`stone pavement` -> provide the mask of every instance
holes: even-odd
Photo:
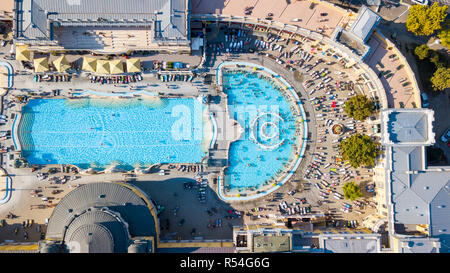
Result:
[[[271,20],[283,23],[295,25],[308,29],[320,32],[319,28],[325,29],[323,34],[330,36],[336,26],[349,22],[354,14],[348,12],[343,9],[334,7],[330,3],[314,1],[293,1],[289,4],[284,0],[196,0],[192,0],[191,5],[193,14],[216,14],[242,16],[264,19],[267,17],[268,13],[272,13],[273,15]],[[251,15],[245,15],[245,7],[253,7]],[[298,21],[292,21],[297,18],[301,20]],[[323,16],[324,12],[328,15]],[[313,5],[313,8],[309,8]]]

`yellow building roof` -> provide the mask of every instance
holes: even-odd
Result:
[[[93,58],[85,57],[83,59],[82,70],[87,71],[96,72],[97,64],[97,59]]]
[[[61,73],[71,68],[71,66],[69,62],[65,56],[65,55],[60,56],[60,57],[53,61],[53,64],[57,70],[57,71]]]
[[[44,72],[49,71],[48,59],[45,57],[42,58],[34,59],[34,66],[35,72],[39,73],[40,72]]]
[[[105,60],[97,60],[97,68],[96,72],[99,74],[110,74],[110,62]]]
[[[113,60],[109,62],[110,69],[110,73],[113,74],[123,74],[124,72],[123,62],[120,60]]]
[[[30,61],[31,57],[31,53],[28,49],[28,46],[26,45],[16,45],[16,52],[15,59],[21,61]]]
[[[138,58],[134,58],[132,59],[127,59],[126,64],[128,73],[136,73],[141,72],[141,68],[140,59]]]

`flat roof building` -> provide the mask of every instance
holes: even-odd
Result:
[[[396,253],[439,253],[441,245],[438,238],[419,238],[401,238],[397,240],[397,245],[393,247],[397,249]]]
[[[251,226],[249,227],[245,227],[235,228],[233,232],[233,236],[236,252],[253,253],[278,252],[288,252],[292,251],[292,231],[287,229],[277,228],[260,228]]]
[[[368,45],[366,43],[375,28],[382,19],[378,14],[367,7],[363,5],[358,12],[358,16],[356,19],[347,30],[339,26],[337,26],[331,36],[331,39],[343,45],[349,49],[354,53],[355,57],[361,61],[366,57],[367,57],[371,50],[371,47]]]
[[[357,18],[350,27],[349,32],[362,42],[366,42],[372,33],[372,32],[381,20],[381,16],[380,16],[375,12],[370,9],[366,6],[363,5],[358,12],[358,16]]]
[[[407,146],[426,146],[434,144],[435,140],[435,136],[432,130],[432,124],[434,120],[434,112],[430,109],[388,109],[383,110],[382,119],[383,129],[382,140],[384,145]]]
[[[14,37],[16,42],[29,45],[31,49],[46,51],[53,50],[90,50],[107,53],[125,52],[129,50],[154,50],[175,52],[190,51],[190,0],[98,0],[94,1],[88,0],[15,0],[14,6],[15,10],[14,19]]]
[[[324,250],[325,253],[381,253],[381,234],[321,234],[319,238],[319,244],[320,248]]]
[[[386,146],[385,161],[386,188],[388,197],[390,232],[392,234],[412,235],[419,234],[426,235],[432,238],[439,238],[442,253],[450,250],[450,167],[437,167],[427,166],[426,153],[426,146],[433,144],[435,135],[432,131],[432,123],[434,119],[434,112],[429,109],[386,109],[381,111],[382,127],[382,143]]]
[[[235,227],[233,231],[233,236],[236,252],[249,253],[274,252],[306,252],[327,253],[331,252],[338,253],[377,253],[381,252],[381,234],[359,231],[333,233],[335,232],[321,232],[319,233],[275,227],[263,227],[243,226],[241,227]]]

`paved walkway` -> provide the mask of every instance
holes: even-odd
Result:
[[[368,43],[372,47],[372,51],[365,61],[376,74],[378,74],[385,90],[388,102],[388,106],[391,108],[406,108],[421,107],[420,101],[416,101],[415,92],[421,92],[415,88],[413,84],[414,79],[408,76],[406,69],[409,64],[402,62],[398,55],[393,50],[389,50],[389,46],[385,42],[375,35],[372,35]],[[395,56],[392,58],[389,56]]]
[[[274,13],[271,20],[283,23],[295,25],[308,29],[320,32],[319,28],[325,29],[323,34],[330,36],[335,27],[349,21],[351,14],[342,9],[333,7],[325,3],[321,3],[313,1],[291,1],[290,5],[284,0],[195,0],[191,0],[192,14],[216,14],[242,16],[246,16],[256,18],[265,19],[269,13]],[[245,15],[245,7],[253,7],[251,15]],[[310,8],[313,3],[316,3],[313,8]],[[298,17],[299,21],[292,21]],[[320,14],[328,14],[324,16]]]

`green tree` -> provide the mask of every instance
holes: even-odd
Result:
[[[440,32],[439,32],[438,36],[441,41],[441,44],[446,47],[450,49],[450,28],[446,28],[448,29],[445,29]]]
[[[362,95],[356,95],[347,100],[345,104],[345,110],[347,114],[355,119],[360,120],[364,120],[369,116],[370,116],[374,109],[374,105],[372,100],[369,100],[366,96]]]
[[[340,152],[344,160],[348,160],[351,166],[355,168],[362,166],[374,166],[376,158],[380,153],[379,143],[375,142],[367,135],[356,134],[340,142]]]
[[[428,36],[433,34],[436,31],[442,28],[441,24],[446,19],[448,6],[441,6],[436,2],[430,7],[423,5],[414,5],[409,9],[409,13],[407,18],[406,25],[407,30],[412,32],[416,35],[424,35]]]
[[[353,201],[358,198],[363,196],[360,187],[353,182],[348,182],[343,186],[344,196],[345,198],[350,200]]]
[[[424,45],[417,46],[414,50],[415,55],[421,60],[428,58],[430,54],[430,49],[426,44],[422,44]]]
[[[442,91],[448,88],[450,88],[450,68],[446,67],[439,67],[435,72],[431,78],[430,80],[432,84],[433,89],[436,91]]]

